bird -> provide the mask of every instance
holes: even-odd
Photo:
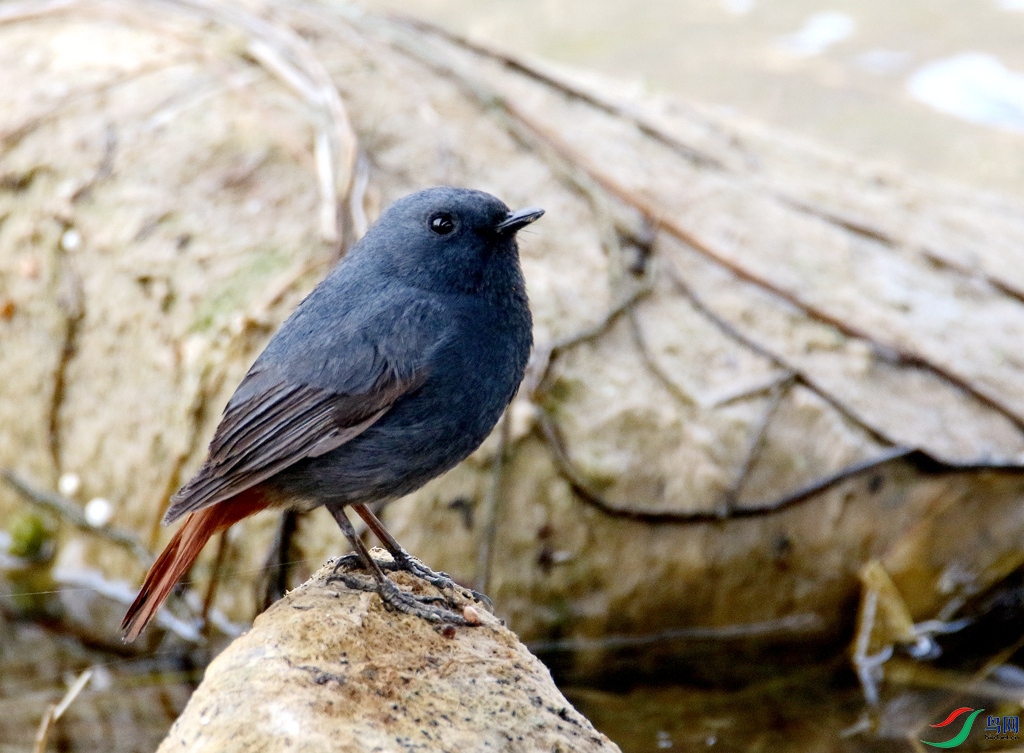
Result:
[[[120,628],[127,643],[138,637],[213,535],[264,509],[287,508],[306,511],[325,506],[355,551],[354,558],[373,576],[367,589],[376,591],[388,607],[433,621],[466,624],[459,615],[399,589],[384,573],[355,532],[344,508],[351,506],[392,555],[392,569],[404,569],[439,586],[452,585],[444,573],[436,573],[404,551],[369,507],[405,496],[466,459],[490,433],[520,387],[533,343],[531,312],[517,244],[517,232],[545,214],[536,206],[513,212],[501,200],[481,190],[436,186],[396,200],[280,326],[229,399],[200,469],[171,499],[163,523],[186,519],[152,565]]]

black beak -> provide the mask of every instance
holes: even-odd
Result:
[[[505,219],[495,226],[494,230],[500,234],[513,234],[519,230],[540,218],[545,212],[545,210],[537,207],[532,207],[508,213]]]

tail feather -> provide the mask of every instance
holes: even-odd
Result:
[[[264,508],[268,505],[255,490],[248,490],[241,494],[190,514],[151,567],[134,602],[129,608],[121,625],[125,643],[134,641],[156,614],[179,580],[191,567],[210,538],[242,519]]]

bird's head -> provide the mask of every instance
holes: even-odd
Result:
[[[371,263],[376,270],[410,285],[440,293],[488,294],[521,281],[515,233],[544,214],[543,209],[533,208],[512,212],[502,201],[485,192],[462,188],[440,187],[425,190],[402,198],[391,205],[353,250],[362,263]]]

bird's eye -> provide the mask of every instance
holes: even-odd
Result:
[[[456,227],[456,222],[452,215],[448,213],[439,213],[430,217],[429,224],[431,231],[439,235],[447,235],[454,231]]]

